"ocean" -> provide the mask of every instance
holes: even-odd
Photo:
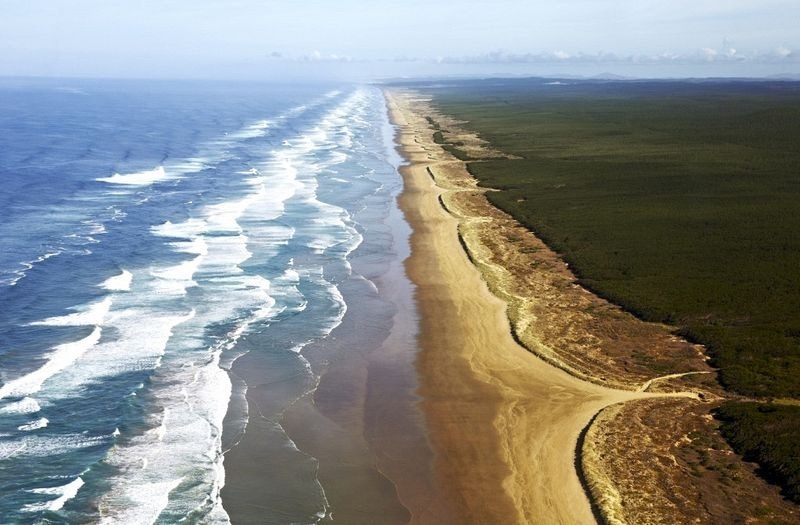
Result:
[[[260,460],[275,503],[262,509],[262,523],[312,523],[330,519],[330,505],[313,455],[301,452],[281,426],[281,413],[318,387],[321,374],[337,353],[326,356],[324,342],[356,305],[347,302],[346,283],[361,282],[364,297],[377,291],[368,271],[355,275],[351,261],[360,252],[364,269],[381,268],[396,256],[397,241],[384,226],[402,184],[382,93],[373,86],[329,85],[292,86],[198,82],[3,79],[0,83],[0,428],[0,514],[2,523],[230,523],[223,496],[227,473],[224,453],[238,444],[256,417],[268,428],[258,438],[269,445]],[[248,402],[249,379],[230,370],[243,355],[258,378],[262,403],[255,412]],[[376,327],[391,325],[391,306],[382,302],[371,311]],[[372,339],[386,338],[383,328]]]

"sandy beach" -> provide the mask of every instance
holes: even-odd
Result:
[[[411,254],[405,266],[417,289],[417,301],[421,317],[417,367],[420,378],[420,392],[429,434],[436,456],[436,474],[460,523],[595,523],[598,510],[593,509],[579,475],[579,437],[595,415],[605,407],[633,399],[664,395],[608,388],[573,376],[533,355],[514,340],[506,310],[507,304],[493,294],[466,252],[459,234],[459,220],[448,211],[432,171],[451,165],[462,165],[433,142],[428,124],[415,107],[412,93],[386,92],[393,121],[398,127],[401,149],[409,164],[401,169],[406,188],[398,201],[412,227]]]

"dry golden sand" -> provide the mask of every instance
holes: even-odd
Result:
[[[424,115],[414,111],[412,95],[393,92],[386,95],[393,121],[398,127],[402,152],[410,164],[401,169],[406,187],[398,202],[412,228],[411,255],[406,264],[409,276],[417,287],[417,300],[421,315],[419,360],[420,390],[430,439],[436,453],[435,471],[456,515],[454,523],[593,523],[595,518],[575,467],[577,445],[580,433],[596,413],[606,406],[634,399],[660,397],[664,394],[613,389],[577,378],[533,355],[513,339],[505,302],[492,293],[477,267],[469,261],[459,236],[459,219],[444,208],[442,198],[449,190],[436,184],[430,171],[458,163],[431,141]],[[693,393],[673,394],[694,397]]]

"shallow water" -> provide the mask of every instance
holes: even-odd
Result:
[[[395,161],[386,145],[385,111],[379,90],[367,87],[339,86],[278,87],[216,84],[74,81],[60,83],[6,80],[0,86],[0,169],[4,183],[0,196],[0,301],[0,514],[7,523],[99,521],[113,523],[229,522],[219,496],[226,479],[222,453],[240,441],[245,428],[258,428],[265,445],[257,465],[273,487],[266,511],[278,522],[312,522],[329,516],[330,504],[317,476],[317,459],[296,449],[277,418],[291,404],[314,389],[328,363],[321,340],[339,326],[349,307],[346,283],[361,282],[369,291],[375,287],[351,270],[350,257],[366,238],[360,257],[388,260],[392,239],[376,230],[399,187]],[[242,355],[259,381],[244,381],[227,370]],[[262,393],[256,412],[244,402],[247,394]]]

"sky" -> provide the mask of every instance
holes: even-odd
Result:
[[[800,75],[800,0],[492,0],[403,0],[0,0],[0,75],[88,77],[286,79],[323,77],[356,78],[468,75],[586,75],[609,73],[633,76],[737,76]]]

